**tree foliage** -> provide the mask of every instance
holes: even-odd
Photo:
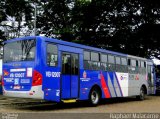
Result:
[[[4,36],[5,35],[5,36],[7,39],[11,38],[18,37],[20,36],[22,32],[22,28],[28,26],[29,26],[31,19],[32,21],[32,16],[33,8],[30,3],[31,2],[29,2],[25,0],[1,0],[0,3],[1,13],[0,17],[1,15],[0,23],[1,21],[0,25],[1,29],[0,30],[4,33],[5,31],[5,34],[0,34],[4,37],[1,37],[1,39],[5,39]]]
[[[147,57],[154,56],[159,58],[160,49],[158,45],[160,43],[159,36],[160,24],[159,26],[160,18],[160,2],[157,0],[42,0],[37,0],[33,1],[25,0],[1,0],[0,11],[0,22],[6,20],[8,16],[13,17],[18,21],[18,27],[16,28],[16,32],[20,32],[22,27],[21,22],[25,19],[26,23],[24,26],[28,27],[31,30],[33,30],[34,12],[34,6],[37,5],[37,35],[44,34],[50,37],[55,37],[64,40],[102,48],[116,51],[134,55],[143,57]],[[0,34],[1,38],[3,35],[3,30]]]

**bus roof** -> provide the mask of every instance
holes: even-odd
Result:
[[[142,60],[148,60],[146,58],[138,57],[139,56],[128,55],[129,58],[132,58]]]
[[[69,42],[55,39],[51,38],[46,38],[46,41],[49,41],[64,45],[66,45],[74,47],[81,48],[85,50],[93,51],[98,52],[107,53],[115,55],[124,56],[126,57],[128,55],[126,54],[121,53],[108,50],[104,49],[98,48],[93,47],[80,44]]]
[[[35,36],[25,36],[27,37],[16,38],[10,39],[6,41],[3,42],[6,43],[7,43],[19,40],[24,40],[31,39],[35,39],[37,37]]]
[[[80,48],[91,51],[106,53],[112,54],[115,55],[127,57],[134,58],[138,58],[144,60],[148,60],[145,58],[135,56],[122,53],[108,50],[104,49],[98,48],[93,47],[84,45],[71,42],[64,41],[54,38],[50,38],[42,36],[25,36],[27,37],[16,38],[5,41],[3,42],[6,43],[7,43],[19,40],[20,40],[35,39],[36,37],[39,41],[40,40],[42,39],[47,41],[56,43],[69,46]]]

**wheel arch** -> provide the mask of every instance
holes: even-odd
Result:
[[[145,88],[144,89],[145,94],[147,94],[147,87],[144,83],[141,87],[141,88]]]
[[[94,88],[98,89],[98,90],[100,94],[100,98],[102,98],[102,92],[101,88],[98,84],[94,84],[90,89],[89,93],[88,97],[89,96],[91,92]]]

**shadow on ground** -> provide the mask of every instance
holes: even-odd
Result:
[[[93,108],[89,105],[88,101],[81,101],[74,103],[67,103],[69,104],[59,103],[58,104],[56,103],[47,101],[31,100],[22,99],[18,98],[19,99],[15,98],[8,98],[2,97],[4,98],[0,98],[0,103],[1,108],[5,107],[7,108],[19,110],[28,111],[54,111],[68,109],[86,108],[90,107]],[[99,103],[100,107],[102,105],[109,105],[121,103],[126,103],[128,102],[139,101],[134,97],[127,98],[129,97],[125,98],[119,98],[105,99],[101,100],[100,105]],[[149,96],[147,96],[146,100],[149,100]],[[6,103],[2,103],[1,102],[1,101],[4,102],[5,99]]]

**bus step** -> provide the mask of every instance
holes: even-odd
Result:
[[[77,101],[77,99],[68,99],[66,100],[62,100],[62,102],[67,103],[73,103]]]

